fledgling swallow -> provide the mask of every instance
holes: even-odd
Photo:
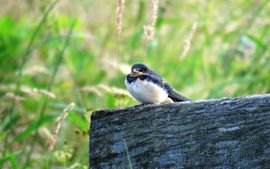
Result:
[[[173,88],[167,83],[165,81],[162,77],[142,63],[138,63],[133,65],[131,69],[131,73],[126,76],[125,82],[127,89],[134,98],[143,104],[167,103],[169,103],[185,101],[191,100],[176,92],[174,88]]]

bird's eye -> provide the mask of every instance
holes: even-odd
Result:
[[[147,72],[147,68],[145,67],[143,67],[138,70],[141,72]]]

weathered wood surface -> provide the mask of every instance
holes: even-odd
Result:
[[[109,168],[123,169],[128,168],[138,169],[145,168],[224,168],[241,168],[245,169],[254,168],[270,168],[270,94],[266,95],[259,95],[237,98],[186,102],[167,105],[151,105],[110,110],[103,110],[94,112],[91,117],[90,146],[90,168],[100,168],[104,169]]]

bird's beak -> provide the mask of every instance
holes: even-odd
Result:
[[[133,77],[137,77],[143,74],[143,73],[136,70],[131,70],[133,71],[129,74]]]

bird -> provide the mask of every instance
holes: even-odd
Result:
[[[142,63],[136,63],[131,67],[131,71],[130,73],[126,75],[125,82],[126,87],[130,94],[137,100],[143,104],[161,104],[179,102],[185,101],[189,101],[192,100],[180,94],[172,87],[158,74]]]

